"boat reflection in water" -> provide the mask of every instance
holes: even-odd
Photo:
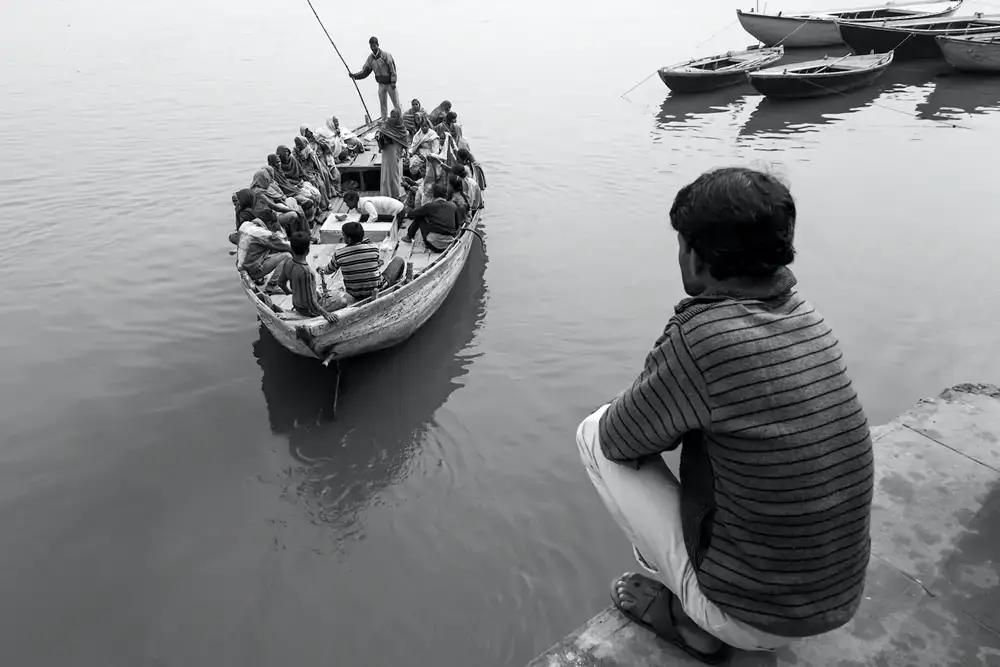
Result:
[[[728,113],[736,113],[742,107],[745,93],[752,92],[748,84],[702,93],[683,95],[668,95],[661,105],[656,117],[656,126],[658,130],[671,130],[692,125],[699,125],[711,116]]]
[[[758,106],[751,112],[739,131],[740,138],[775,138],[819,131],[822,127],[836,122],[851,114],[872,106],[882,95],[891,95],[904,90],[925,85],[933,78],[934,70],[918,66],[891,67],[871,85],[848,92],[816,98],[783,100],[767,98],[760,99]]]
[[[1000,81],[995,77],[963,73],[950,69],[934,77],[933,88],[924,101],[916,105],[916,115],[922,119],[936,121],[946,121],[957,120],[966,115],[985,114],[1000,108]]]
[[[291,456],[301,463],[283,483],[314,519],[334,526],[338,544],[358,532],[358,514],[370,505],[379,491],[402,479],[426,432],[432,427],[435,413],[458,387],[477,353],[469,348],[485,316],[486,288],[483,279],[488,256],[478,240],[471,250],[465,269],[439,311],[407,341],[393,348],[343,361],[335,420],[333,414],[337,369],[291,354],[261,325],[261,337],[254,345],[254,353],[263,372],[262,385],[272,432],[287,437]]]

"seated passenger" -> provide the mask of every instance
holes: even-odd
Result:
[[[336,116],[332,116],[327,118],[325,123],[326,127],[325,135],[330,138],[339,141],[341,145],[341,151],[335,155],[338,162],[342,162],[348,160],[351,154],[359,154],[365,151],[364,143],[350,130],[342,129]],[[332,146],[336,150],[337,146]]]
[[[348,213],[352,210],[357,210],[360,215],[360,222],[375,221],[387,222],[394,221],[404,209],[404,204],[400,200],[390,197],[381,196],[365,197],[361,198],[357,192],[351,191],[344,194],[343,199]]]
[[[272,183],[280,190],[284,197],[293,197],[300,205],[308,200],[318,203],[320,200],[319,192],[315,188],[309,187],[304,187],[304,181],[294,182],[284,175],[281,166],[280,160],[276,154],[272,153],[267,156],[268,166],[264,168],[272,179]]]
[[[459,164],[464,165],[469,171],[469,176],[475,178],[481,190],[487,189],[487,184],[484,172],[479,164],[471,153],[467,148],[460,148],[456,154],[456,158]]]
[[[286,197],[274,183],[269,172],[265,167],[255,172],[250,188],[257,197],[259,201],[267,204],[270,209],[278,213],[278,221],[284,226],[288,225],[298,211],[298,205],[294,198]]]
[[[450,134],[453,140],[456,149],[463,148],[467,148],[467,144],[464,139],[461,126],[457,121],[458,115],[453,111],[449,111],[446,115],[444,121],[436,126],[435,129],[438,133],[440,138],[444,139],[445,134]]]
[[[432,127],[428,117],[420,113],[415,119],[418,129],[411,142],[409,152],[410,158],[409,167],[412,172],[420,168],[428,154],[437,154],[440,150],[440,139],[437,133]]]
[[[309,147],[311,148],[316,161],[319,165],[327,174],[333,186],[335,192],[340,190],[341,177],[339,170],[336,166],[336,161],[331,146],[331,142],[314,134],[308,127],[304,125],[300,127],[300,135],[305,138]]]
[[[286,294],[292,294],[294,311],[306,317],[323,317],[333,325],[339,321],[337,316],[328,310],[327,306],[333,307],[329,300],[320,298],[317,289],[317,279],[312,268],[308,265],[307,258],[310,247],[310,237],[306,234],[300,232],[292,235],[290,242],[292,256],[290,261],[285,262],[278,281],[279,288]]]
[[[457,175],[453,174],[449,176],[448,195],[448,200],[456,205],[459,211],[463,225],[468,218],[472,210],[469,198],[465,195],[465,180]]]
[[[304,137],[298,135],[294,140],[293,155],[302,167],[307,179],[314,184],[327,199],[327,204],[323,208],[328,208],[329,199],[337,195],[337,191],[333,184],[331,175],[327,169],[321,165],[314,149]]]
[[[278,283],[281,275],[281,270],[285,263],[292,258],[288,241],[279,224],[273,211],[266,209],[256,218],[242,224],[234,239],[231,234],[230,240],[238,244],[237,259],[237,268],[245,270],[252,280],[258,285],[262,285],[269,274],[273,274],[264,291],[269,294],[279,293]]]
[[[414,98],[411,102],[411,108],[404,112],[402,116],[403,123],[411,137],[416,133],[417,129],[416,118],[417,114],[426,114],[426,112],[422,106],[418,99]]]
[[[287,146],[281,145],[276,148],[276,153],[279,159],[279,166],[282,173],[290,183],[301,186],[311,192],[315,192],[319,205],[324,209],[329,207],[329,199],[323,191],[313,183],[312,183],[303,166],[292,152]]]
[[[439,125],[445,118],[446,114],[452,110],[452,102],[445,100],[430,113],[429,118],[432,125]]]
[[[459,177],[463,180],[463,191],[469,202],[471,211],[475,211],[482,207],[483,203],[481,191],[477,182],[469,176],[468,171],[464,165],[460,164],[456,164],[451,168],[451,173]]]
[[[378,271],[382,264],[378,247],[365,238],[364,229],[360,222],[345,222],[341,229],[346,246],[337,248],[327,267],[319,269],[320,274],[334,273],[339,269],[343,275],[345,291],[352,297],[358,300],[366,299],[381,290],[393,285],[402,277],[405,267],[405,261],[399,257],[394,257],[382,272]]]
[[[458,230],[463,223],[457,206],[452,202],[446,200],[447,188],[439,184],[435,184],[432,191],[433,200],[413,210],[412,214],[413,221],[409,227],[406,234],[401,240],[407,243],[412,243],[417,231],[421,232],[426,247],[433,252],[442,252],[456,239]]]
[[[291,210],[286,204],[275,202],[265,195],[258,192],[253,189],[247,188],[233,193],[232,200],[236,214],[236,228],[238,229],[243,223],[257,218],[262,211],[269,210],[285,213]]]

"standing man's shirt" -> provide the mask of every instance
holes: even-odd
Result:
[[[376,81],[381,84],[397,84],[397,72],[393,57],[386,51],[379,49],[378,53],[369,55],[361,71],[355,75],[355,79],[364,79],[370,74],[374,72]]]
[[[400,201],[392,197],[384,196],[360,197],[357,209],[362,215],[368,215],[368,221],[375,221],[377,217],[381,215],[394,217],[404,209],[404,204]]]
[[[366,239],[359,243],[345,246],[336,249],[327,269],[331,273],[339,268],[343,276],[345,290],[353,297],[360,300],[366,298],[377,288],[382,287],[382,276],[380,270],[382,263],[377,246]]]
[[[644,370],[629,389],[612,401],[599,423],[599,440],[606,459],[641,465],[641,459],[677,448],[681,443],[681,517],[685,545],[704,595],[731,616],[759,629],[783,637],[809,637],[841,626],[853,617],[861,602],[870,550],[870,520],[874,474],[873,451],[866,416],[847,375],[839,345],[825,319],[793,289],[796,280],[788,269],[780,269],[767,290],[725,295],[704,295],[682,301],[646,360]]]

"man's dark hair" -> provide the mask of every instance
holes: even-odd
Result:
[[[450,187],[456,192],[460,193],[464,193],[463,186],[463,179],[459,176],[452,174],[449,178],[448,182]]]
[[[308,212],[313,209],[314,205],[312,200],[307,199],[302,202],[301,207],[303,211]]]
[[[456,153],[456,157],[460,160],[464,162],[469,162],[473,161],[473,157],[471,153],[468,149],[464,148],[460,148]]]
[[[771,276],[780,268],[794,262],[793,244],[796,213],[795,204],[789,189],[774,176],[747,168],[720,168],[705,173],[679,191],[670,210],[671,225],[708,266],[710,274],[717,280],[739,277],[760,278]]]
[[[361,223],[354,221],[344,222],[342,226],[342,234],[345,241],[349,245],[360,243],[364,238],[364,229]]]
[[[370,36],[369,42],[370,44],[373,43],[377,45],[379,42],[378,38],[374,36],[372,36],[371,38]]]
[[[447,190],[446,186],[440,183],[434,183],[432,190],[432,196],[435,198],[443,198],[447,197]]]
[[[298,231],[292,233],[289,239],[290,246],[293,253],[298,256],[306,255],[309,251],[310,247],[310,236],[304,232]]]
[[[343,194],[343,199],[346,204],[350,207],[354,207],[358,205],[360,199],[359,194],[355,191],[348,191]]]
[[[451,169],[451,173],[460,177],[464,179],[467,175],[467,170],[465,166],[461,164],[455,164]]]
[[[453,111],[448,111],[445,116],[445,122],[449,124],[456,122],[458,118],[458,114]]]

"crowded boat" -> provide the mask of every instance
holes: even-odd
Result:
[[[261,156],[261,167],[253,173],[248,186],[232,193],[235,227],[228,238],[236,247],[236,266],[244,287],[266,326],[290,351],[330,361],[399,343],[426,321],[447,294],[465,262],[484,205],[485,173],[474,156],[452,103],[446,99],[429,111],[415,98],[402,114],[397,107],[351,132],[333,115],[317,126],[302,125],[288,142]],[[392,313],[387,320],[384,307],[377,312],[365,307],[385,301]]]

